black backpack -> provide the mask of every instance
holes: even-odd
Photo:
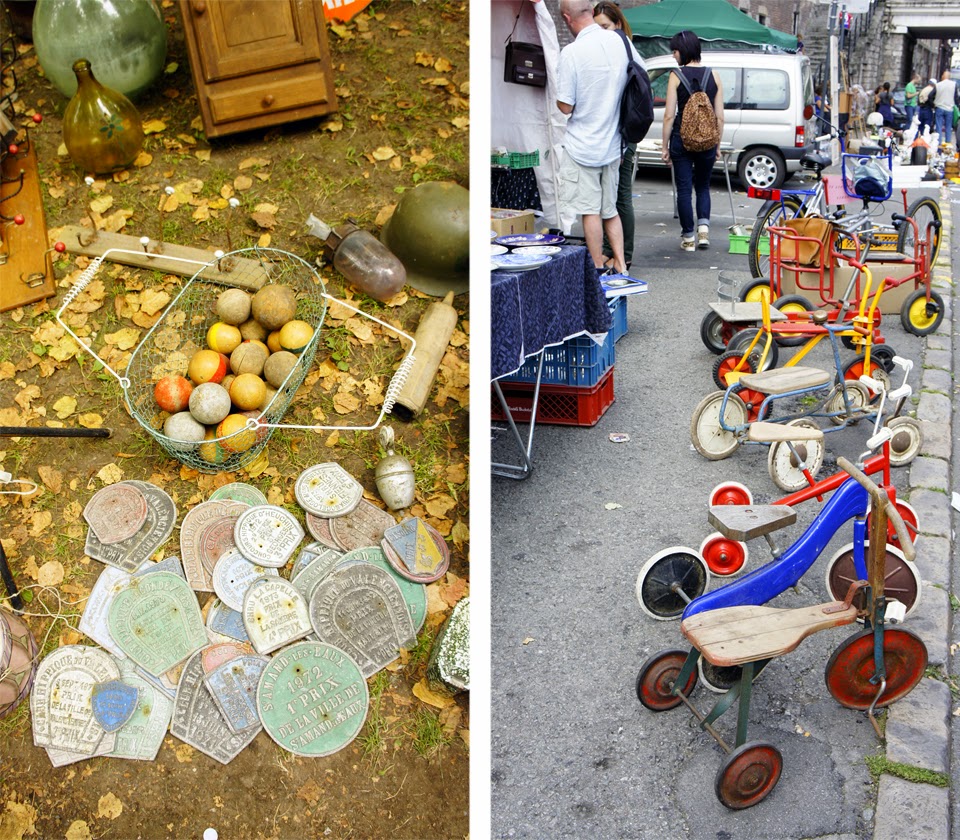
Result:
[[[620,109],[619,132],[623,144],[638,143],[644,139],[653,121],[654,116],[652,91],[648,73],[633,58],[628,39],[622,30],[617,30],[624,43],[628,58],[627,79],[621,99]]]

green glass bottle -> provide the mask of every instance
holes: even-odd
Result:
[[[76,93],[67,105],[63,122],[63,138],[69,154],[76,164],[86,171],[99,174],[112,172],[126,167],[136,158],[143,145],[144,136],[140,117],[134,105],[123,94],[105,87],[94,78],[89,60],[81,58],[73,64],[78,86]]]

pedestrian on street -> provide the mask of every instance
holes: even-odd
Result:
[[[931,78],[918,95],[918,117],[919,121],[918,132],[918,136],[923,134],[924,130],[927,128],[934,131],[934,112],[933,105],[936,92],[936,80]]]
[[[616,205],[621,154],[619,128],[620,101],[626,84],[627,56],[620,36],[599,26],[594,20],[592,0],[561,0],[560,11],[575,40],[562,49],[558,63],[557,108],[568,117],[559,172],[560,200],[581,217],[587,247],[596,267],[604,271],[602,245],[603,233],[607,236],[613,256],[613,271],[626,274],[623,232]],[[642,63],[635,49],[630,45],[634,60]]]
[[[950,143],[953,120],[953,110],[958,101],[957,83],[951,77],[951,70],[943,70],[941,81],[936,84],[935,107],[937,131],[940,135],[941,142]]]
[[[892,96],[889,82],[884,82],[877,87],[874,98],[875,110],[881,114],[885,126],[892,127],[893,122],[892,111]]]
[[[916,116],[918,108],[918,92],[917,84],[921,78],[919,73],[914,73],[911,79],[905,87],[905,97],[904,101],[907,124],[907,128],[912,126],[914,116]]]
[[[624,250],[624,258],[627,269],[631,267],[635,234],[635,217],[632,192],[635,173],[635,159],[636,143],[626,144],[620,164],[618,176],[618,189],[616,206],[623,232]],[[612,2],[600,2],[593,8],[594,21],[605,30],[622,30],[632,43],[631,29],[618,5]],[[604,237],[603,250],[605,267],[613,267],[612,250],[606,237]]]
[[[682,84],[678,74],[682,74],[692,89],[705,92],[713,106],[721,139],[723,133],[724,117],[722,85],[717,73],[701,65],[701,41],[694,32],[687,30],[675,34],[670,40],[669,45],[680,68],[676,73],[671,73],[668,80],[663,125],[662,160],[673,167],[676,185],[677,209],[681,225],[681,250],[688,251],[709,248],[709,230],[711,207],[709,188],[711,174],[717,156],[719,143],[704,151],[688,151],[680,137],[684,111],[691,97],[686,85]],[[696,195],[696,237],[694,233],[694,219],[692,199],[694,191]]]

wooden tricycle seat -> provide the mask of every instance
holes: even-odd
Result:
[[[738,541],[745,541],[769,534],[779,529],[795,523],[797,518],[796,512],[791,506],[783,505],[718,505],[709,507],[708,522],[723,535]]]
[[[762,421],[754,421],[748,429],[747,439],[753,442],[772,443],[789,441],[793,442],[823,440],[823,431],[812,426],[800,425],[791,425]]]
[[[836,601],[801,608],[783,609],[761,606],[738,606],[712,610],[689,617],[681,623],[681,632],[709,663],[719,667],[734,666],[780,656],[794,650],[804,638],[822,630],[853,623],[858,615],[857,607]]]
[[[833,379],[833,374],[821,369],[803,366],[786,367],[741,375],[738,381],[742,386],[769,395],[783,394],[792,391],[829,385]]]

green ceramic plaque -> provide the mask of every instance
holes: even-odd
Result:
[[[200,610],[195,594],[183,578],[168,572],[158,572],[138,578],[133,578],[127,588],[115,596],[109,609],[108,624],[113,639],[123,652],[150,674],[158,676],[180,664],[208,643]]]
[[[264,670],[257,688],[257,708],[265,730],[280,746],[294,754],[311,757],[327,756],[342,749],[355,739],[364,724],[369,703],[368,689],[358,664],[341,649],[322,642],[298,642],[281,650]]]
[[[427,612],[427,601],[426,586],[406,578],[399,574],[387,560],[381,548],[368,547],[353,550],[345,554],[337,564],[336,568],[341,568],[363,562],[375,565],[383,569],[389,573],[397,584],[407,605],[414,628],[418,632],[423,626]]]

